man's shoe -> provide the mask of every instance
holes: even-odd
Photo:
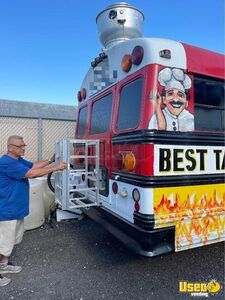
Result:
[[[7,278],[3,276],[0,274],[0,287],[3,286],[4,286],[8,285],[11,281],[11,279],[9,278]]]
[[[11,263],[0,263],[0,274],[11,273],[19,273],[22,269],[22,267],[20,266],[15,266]]]

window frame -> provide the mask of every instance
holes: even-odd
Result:
[[[86,136],[86,132],[88,123],[88,113],[89,111],[87,103],[86,105],[80,108],[79,107],[79,112],[77,120],[76,133],[76,137],[79,138],[84,138],[82,137]],[[84,131],[84,134],[80,135],[79,132],[80,116],[82,110],[86,108],[87,110],[86,115],[86,119]]]
[[[114,95],[113,90],[111,90],[106,93],[105,93],[96,99],[93,100],[91,104],[90,119],[89,130],[88,134],[92,136],[94,135],[105,134],[111,131],[111,127],[113,111],[113,101]],[[100,101],[111,94],[111,109],[109,121],[108,126],[108,130],[106,131],[101,132],[97,133],[92,133],[91,130],[92,121],[93,111],[94,105],[99,101]]]
[[[224,131],[225,129],[225,125],[223,124],[223,120],[225,112],[225,101],[224,97],[221,97],[222,101],[223,102],[218,105],[214,105],[196,102],[196,81],[208,83],[207,82],[215,83],[220,82],[224,89],[224,94],[225,92],[225,88],[224,84],[225,82],[223,79],[206,76],[195,74],[194,75],[194,102],[195,120],[195,130],[200,131]],[[220,118],[219,127],[219,129],[213,128],[204,128],[204,123],[199,125],[199,121],[197,117],[197,109],[203,109],[209,112],[212,110],[216,113],[217,111]],[[207,113],[208,112],[204,113],[207,114]]]
[[[144,80],[145,78],[143,74],[138,74],[137,76],[133,77],[128,81],[122,83],[118,88],[117,97],[118,101],[117,106],[117,111],[115,119],[115,123],[114,128],[115,128],[115,132],[119,133],[122,132],[129,132],[129,131],[137,129],[140,126],[141,120],[143,102],[144,88]],[[138,120],[135,126],[134,127],[124,128],[122,129],[118,128],[119,112],[120,112],[121,94],[123,89],[137,80],[141,80],[141,91],[140,104],[140,108],[139,113]]]

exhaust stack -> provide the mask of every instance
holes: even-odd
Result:
[[[143,13],[136,8],[127,3],[123,2],[119,2],[111,5],[102,11],[97,15],[96,20],[98,30],[99,38],[101,42],[105,48],[109,48],[113,46],[118,43],[134,38],[142,37],[143,25],[144,17]]]

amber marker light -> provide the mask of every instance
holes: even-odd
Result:
[[[131,68],[132,64],[132,60],[131,55],[127,54],[126,53],[123,57],[122,61],[121,62],[121,67],[124,72],[129,72],[129,71]]]
[[[144,55],[144,51],[143,47],[139,46],[135,46],[132,52],[132,56],[131,54],[132,59],[132,63],[136,65],[139,65],[142,61]]]
[[[127,153],[124,158],[124,165],[125,169],[129,171],[133,171],[136,165],[136,160],[134,155],[131,151],[130,153]]]
[[[83,88],[81,90],[81,97],[83,100],[86,99],[86,90],[87,89]]]

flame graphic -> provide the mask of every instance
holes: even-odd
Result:
[[[197,244],[204,244],[221,240],[225,237],[225,191],[222,195],[222,199],[219,198],[218,193],[214,189],[212,196],[208,196],[207,193],[203,193],[201,197],[197,197],[196,193],[186,195],[186,200],[182,200],[178,193],[176,193],[172,200],[167,197],[163,194],[160,203],[154,206],[155,222],[156,227],[161,227],[175,225],[176,227],[176,247],[178,251],[183,247],[190,248]]]

